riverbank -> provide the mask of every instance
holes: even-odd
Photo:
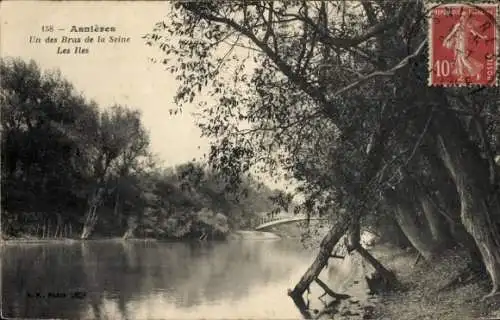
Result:
[[[85,241],[156,241],[173,242],[196,241],[203,241],[205,240],[193,239],[167,239],[145,238],[133,238],[111,237],[100,237],[84,240],[77,238],[41,238],[27,236],[19,237],[0,238],[0,244],[21,244],[25,243],[29,244],[42,243],[71,243]],[[232,240],[274,240],[281,239],[281,237],[271,232],[266,232],[242,230],[238,230],[228,234],[225,240],[221,241]]]
[[[317,310],[322,313],[321,319],[342,319],[346,320],[377,319],[402,319],[417,320],[426,319],[449,320],[486,319],[500,319],[500,301],[499,296],[482,301],[483,297],[489,293],[490,285],[487,276],[470,272],[469,265],[470,261],[464,252],[451,251],[443,254],[430,263],[417,258],[417,253],[412,250],[405,250],[384,244],[379,244],[369,248],[370,252],[385,266],[396,273],[400,285],[397,290],[376,295],[371,294],[364,277],[374,270],[355,252],[341,260],[332,260],[327,269],[327,274],[322,275],[334,292],[341,294],[347,294],[351,297],[338,303],[327,312],[321,310]]]
[[[488,293],[490,285],[487,278],[468,273],[468,260],[466,255],[462,253],[451,252],[441,255],[432,264],[421,260],[416,265],[417,257],[416,252],[403,250],[385,246],[378,246],[370,250],[382,263],[395,272],[404,289],[402,290],[382,295],[375,307],[373,317],[368,319],[400,319],[415,320],[430,319],[449,320],[482,319],[500,319],[500,297],[486,299],[482,302],[482,297]]]
[[[67,237],[46,237],[42,238],[25,235],[24,236],[12,237],[4,237],[0,238],[0,244],[2,243],[6,244],[13,243],[13,244],[18,243],[59,243],[57,242],[65,243],[85,241],[122,241],[137,240],[152,241],[156,241],[159,239],[147,238],[131,238],[125,239],[121,237],[95,237],[84,240],[75,237],[71,238]]]
[[[139,239],[141,238],[131,238],[127,239],[119,238],[106,238],[88,239],[84,240],[76,238],[46,238],[42,239],[32,238],[12,238],[14,239],[1,240],[0,245],[7,245],[11,244],[15,245],[20,244],[37,244],[60,243],[73,243],[94,241],[105,242],[135,241],[147,241],[182,242],[180,241],[162,240],[147,238]]]

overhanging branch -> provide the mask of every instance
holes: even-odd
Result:
[[[367,75],[356,81],[334,92],[331,96],[336,96],[341,94],[362,84],[373,78],[377,77],[386,76],[392,76],[396,74],[396,72],[400,70],[409,64],[411,60],[415,58],[420,55],[427,42],[426,38],[413,53],[402,60],[394,67],[385,71],[377,71]]]
[[[279,54],[258,38],[253,31],[239,24],[231,18],[218,16],[209,10],[199,9],[190,5],[185,8],[205,19],[227,25],[244,35],[266,54],[276,65],[283,74],[287,76],[289,80],[300,88],[304,92],[312,98],[322,109],[327,117],[335,121],[337,120],[337,111],[334,105],[327,97],[323,91],[310,84],[305,76],[298,74],[294,72],[292,66],[285,62]],[[414,52],[403,59],[396,65],[390,69],[383,71],[377,71],[367,75],[333,92],[329,97],[334,97],[342,94],[352,89],[357,87],[375,77],[388,76],[393,76],[400,70],[407,66],[413,59],[421,54],[427,42],[426,38],[418,47]],[[316,29],[319,28],[311,21]]]

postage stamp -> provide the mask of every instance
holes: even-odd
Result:
[[[498,4],[463,4],[454,4],[431,5],[428,16],[429,24],[429,86],[464,86],[469,85],[498,86],[498,30],[499,26],[498,11]]]

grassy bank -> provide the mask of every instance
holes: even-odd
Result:
[[[374,319],[398,319],[415,320],[430,319],[449,320],[472,319],[500,319],[500,301],[499,296],[482,301],[482,297],[489,292],[489,283],[486,277],[468,272],[468,260],[465,254],[456,252],[443,254],[432,263],[428,263],[420,259],[416,265],[417,257],[415,252],[401,250],[383,246],[379,246],[370,251],[391,269],[395,271],[402,284],[403,289],[393,293],[384,294],[377,304]]]

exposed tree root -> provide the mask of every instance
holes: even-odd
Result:
[[[325,293],[338,300],[346,299],[350,298],[350,295],[344,294],[340,294],[336,293],[332,290],[322,281],[318,278],[316,278],[315,281],[325,292]]]
[[[500,288],[493,288],[491,292],[483,297],[481,300],[482,301],[484,301],[490,298],[495,298],[500,297]]]
[[[332,314],[336,312],[336,308],[337,308],[341,301],[342,300],[335,300],[327,304],[324,309],[320,311],[315,314],[314,319],[318,319],[322,317],[323,315],[328,314]]]
[[[392,290],[401,286],[395,274],[391,271],[386,268],[372,255],[363,247],[360,245],[356,245],[355,249],[361,256],[364,259],[370,263],[374,268],[375,272],[370,278],[366,277],[367,283],[372,293],[378,293],[384,291]]]
[[[446,284],[437,290],[437,292],[441,292],[450,290],[455,289],[461,286],[463,286],[474,281],[478,276],[478,274],[473,271],[469,270],[465,270],[461,272],[458,275],[452,279]]]

